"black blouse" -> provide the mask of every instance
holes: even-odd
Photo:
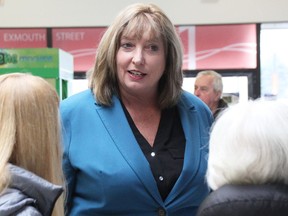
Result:
[[[152,148],[151,146],[138,130],[125,106],[122,104],[127,118],[131,128],[138,143],[150,165],[150,167],[158,187],[158,189],[163,200],[165,200],[168,195],[172,189],[180,174],[182,170],[184,158],[185,146],[186,141],[177,107],[175,106],[171,108],[162,110],[160,122],[154,143]]]

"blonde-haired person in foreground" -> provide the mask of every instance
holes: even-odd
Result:
[[[57,93],[51,85],[42,78],[28,74],[20,73],[13,73],[0,76],[0,176],[0,216],[16,215],[51,216],[60,216],[64,215],[63,204],[63,196],[60,195],[63,191],[63,176],[61,166],[60,133],[59,106],[59,99]]]
[[[253,215],[278,216],[283,215],[288,215],[288,110],[288,106],[280,101],[274,101],[256,100],[235,105],[227,108],[213,126],[210,138],[210,149],[208,163],[207,180],[209,185],[214,191],[203,203],[199,210],[198,215],[205,216],[219,215],[223,216],[228,215],[238,216],[243,215],[248,216]]]

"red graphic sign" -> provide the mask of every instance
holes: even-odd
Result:
[[[10,48],[8,49],[15,48],[43,48],[47,47],[47,30],[45,29],[0,29],[0,48]]]
[[[175,27],[183,44],[183,69],[189,70],[200,69],[235,69],[256,68],[257,57],[256,38],[256,24],[240,24],[238,25],[222,25],[200,26],[181,26]],[[74,71],[81,72],[85,72],[91,68],[94,64],[96,51],[97,47],[102,36],[107,27],[96,27],[94,28],[58,28],[52,29],[52,47],[61,49],[72,54],[74,58]],[[23,29],[0,29],[0,48],[43,48],[47,47],[47,29]]]
[[[193,70],[194,69],[233,69],[256,68],[256,56],[257,52],[256,45],[256,24],[248,24],[246,25],[225,25],[203,26],[181,26],[176,28],[182,41],[184,51],[183,64],[183,69]]]
[[[85,72],[90,69],[93,65],[95,59],[96,49],[101,38],[106,29],[107,28],[101,27],[103,28],[58,28],[52,29],[52,46],[55,48],[59,48],[73,55],[74,59],[74,71]]]

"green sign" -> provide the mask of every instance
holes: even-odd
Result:
[[[26,48],[27,49],[0,49],[0,74],[19,72],[22,73],[28,73],[45,78],[45,79],[53,84],[56,88],[61,96],[63,91],[67,92],[67,80],[73,79],[73,56],[70,54],[60,49],[54,48],[34,48],[30,49]],[[62,96],[65,97],[65,95]]]

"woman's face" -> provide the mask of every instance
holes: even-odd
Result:
[[[143,95],[157,95],[158,83],[164,72],[165,68],[165,52],[164,45],[162,40],[158,38],[150,38],[150,34],[145,31],[141,39],[138,39],[134,37],[124,36],[120,37],[120,47],[118,51],[116,56],[117,68],[117,74],[119,82],[119,86],[121,94],[126,93],[130,94]]]

